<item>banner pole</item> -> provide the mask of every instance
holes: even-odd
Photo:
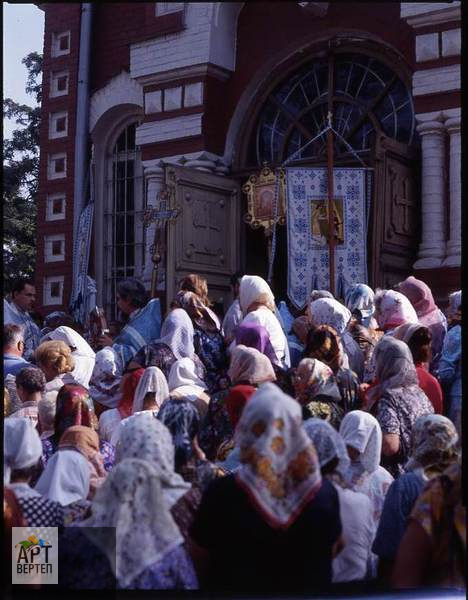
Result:
[[[329,255],[329,282],[330,292],[335,296],[335,264],[334,207],[333,196],[334,198],[334,178],[333,174],[334,160],[334,139],[332,125],[333,111],[334,67],[333,56],[330,52],[328,59],[328,120],[329,128],[327,132],[327,172],[328,194],[328,233]]]

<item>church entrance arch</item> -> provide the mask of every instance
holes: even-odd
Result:
[[[375,42],[360,43],[358,47],[341,39],[339,43],[325,43],[300,64],[288,70],[288,74],[267,83],[256,102],[257,110],[252,112],[241,137],[246,140],[238,150],[237,169],[244,177],[259,170],[265,163],[271,168],[277,167],[320,133],[327,125],[329,101],[331,96],[333,129],[340,135],[334,137],[334,167],[367,167],[373,171],[372,194],[367,239],[361,242],[367,245],[369,285],[374,286],[391,285],[409,273],[415,257],[418,236],[417,167],[419,141],[416,131],[409,72],[396,59],[393,65],[387,51],[379,50]],[[246,229],[246,271],[266,274],[268,266],[267,248],[263,233]],[[278,226],[278,242],[272,285],[278,298],[286,297],[287,266],[286,226]],[[289,166],[300,167],[327,167],[327,139],[323,135],[307,146]]]

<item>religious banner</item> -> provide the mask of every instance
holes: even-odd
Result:
[[[86,296],[93,292],[89,290],[88,271],[94,209],[94,203],[90,202],[83,210],[80,216],[79,221],[77,235],[75,239],[73,258],[73,279],[72,292],[70,302],[70,310],[75,319],[82,324],[85,325],[88,315],[87,311],[90,304]]]
[[[293,304],[300,310],[305,306],[313,289],[329,289],[328,204],[327,168],[286,168],[287,207],[288,265],[288,295]],[[367,204],[370,192],[370,183],[366,169],[356,168],[334,168],[333,206],[336,296],[344,296],[346,289],[354,283],[367,283]]]

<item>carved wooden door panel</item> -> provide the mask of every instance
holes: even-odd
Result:
[[[398,142],[382,136],[377,142],[375,156],[375,183],[371,213],[372,223],[372,234],[369,238],[368,254],[371,258],[370,271],[370,286],[388,288],[410,275],[416,256],[419,242],[420,220],[420,195],[419,174],[417,166],[417,151]]]
[[[240,261],[239,241],[240,233],[240,190],[237,182],[225,177],[176,166],[166,166],[166,183],[173,202],[180,209],[180,213],[172,227],[168,231],[167,274],[166,283],[167,305],[169,305],[177,290],[179,281],[189,273],[199,274],[207,279],[210,299],[223,305],[226,310],[231,301],[229,277],[239,269]]]

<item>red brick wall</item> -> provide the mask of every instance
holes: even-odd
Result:
[[[37,289],[37,309],[44,314],[67,307],[71,288],[72,270],[73,234],[74,152],[75,134],[75,121],[81,4],[77,3],[69,4],[48,4],[42,5],[45,11],[42,117],[40,135],[40,156],[37,224],[38,228],[37,245],[37,256],[35,278]],[[55,275],[65,275],[63,305],[43,306],[43,277]],[[65,233],[65,260],[60,262],[44,263],[44,235]],[[66,219],[58,221],[46,221],[46,195],[63,191],[66,195]],[[47,169],[48,155],[61,152],[67,152],[67,177],[54,180],[47,180]],[[49,139],[49,113],[68,110],[68,133],[66,137],[57,139]],[[69,70],[69,94],[55,98],[49,96],[51,71]],[[52,32],[59,33],[67,30],[71,31],[70,54],[52,58],[51,53]]]

